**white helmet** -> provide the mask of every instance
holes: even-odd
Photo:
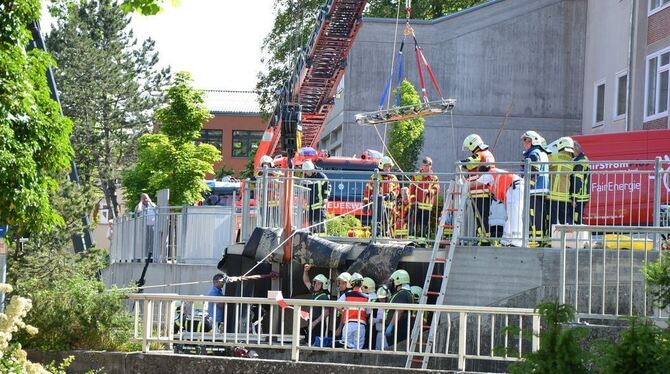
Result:
[[[478,134],[469,134],[465,139],[463,143],[463,149],[465,150],[469,150],[473,152],[478,148],[482,150],[488,149],[488,145],[485,144],[482,139]]]
[[[351,278],[351,274],[347,272],[342,272],[344,273],[339,274],[337,278],[335,279],[338,281],[346,282],[347,284],[347,288],[350,288],[351,286],[350,280]]]
[[[261,166],[265,165],[263,164],[267,164],[271,167],[274,167],[274,161],[271,156],[265,155],[263,157],[262,155],[260,162]]]
[[[391,158],[387,156],[383,156],[380,160],[378,165],[379,169],[384,169],[382,168],[386,165],[390,165],[392,168],[394,165],[394,164]]]
[[[568,137],[561,137],[555,142],[556,144],[556,149],[559,151],[564,151],[574,153],[574,141],[572,138]]]
[[[305,160],[302,164],[301,169],[304,171],[311,171],[315,170],[315,166],[311,160]]]
[[[538,133],[535,131],[526,131],[521,137],[521,139],[530,139],[532,145],[542,146],[543,142],[547,143],[546,142],[542,136]]]

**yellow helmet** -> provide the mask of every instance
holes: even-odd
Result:
[[[327,290],[331,287],[330,286],[329,282],[326,276],[322,274],[318,274],[312,279],[313,283],[317,281],[322,283],[322,288],[323,290]]]
[[[408,272],[402,269],[398,269],[391,274],[390,278],[393,282],[394,285],[397,286],[410,283],[410,277]]]
[[[352,274],[349,281],[352,287],[357,287],[362,285],[364,279],[362,275],[359,273],[356,272]]]
[[[465,139],[463,143],[463,149],[465,149],[469,150],[473,152],[478,148],[483,150],[488,148],[488,145],[485,144],[482,139],[478,134],[469,134]]]
[[[387,298],[389,295],[389,291],[387,287],[385,286],[381,286],[383,287],[378,288],[376,293],[378,299],[383,298]]]
[[[564,151],[574,153],[574,141],[572,138],[568,137],[560,137],[555,143],[556,149],[559,151]]]
[[[370,293],[375,292],[376,285],[373,279],[369,277],[365,277],[363,278],[362,289],[363,293],[369,294]]]
[[[415,303],[418,303],[420,299],[423,292],[423,291],[422,287],[416,286],[411,286],[410,289],[412,294],[414,298]]]

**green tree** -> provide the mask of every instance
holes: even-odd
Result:
[[[46,77],[47,68],[54,65],[54,60],[46,53],[38,49],[26,50],[32,35],[25,25],[40,18],[40,2],[36,0],[8,0],[0,4],[0,82],[0,222],[11,225],[15,240],[28,233],[36,233],[63,223],[62,219],[53,208],[48,195],[57,188],[57,180],[67,171],[72,153],[69,137],[72,127],[71,121],[61,115],[60,106],[51,99]],[[13,257],[18,258],[23,254],[15,249]]]
[[[662,252],[657,261],[651,262],[646,264],[643,269],[643,273],[650,287],[650,291],[655,301],[661,309],[663,309],[670,305],[670,261],[667,257],[667,255]]]
[[[167,105],[157,111],[156,118],[160,125],[160,133],[143,135],[139,140],[138,160],[136,165],[123,173],[122,181],[126,203],[131,204],[137,200],[140,193],[145,192],[155,197],[157,191],[166,188],[170,189],[170,201],[171,205],[193,204],[202,199],[201,193],[207,189],[204,179],[206,175],[214,173],[213,164],[221,159],[220,150],[208,144],[195,144],[203,124],[211,117],[204,104],[203,93],[193,88],[190,74],[181,71],[176,76],[173,84],[167,92]]]
[[[522,361],[511,364],[508,371],[513,374],[539,373],[548,374],[559,374],[568,373],[575,374],[588,372],[587,367],[590,357],[580,346],[581,341],[586,337],[587,331],[583,328],[565,328],[564,324],[574,320],[575,313],[572,305],[560,304],[557,300],[553,302],[546,302],[539,305],[535,308],[544,320],[544,327],[540,335],[540,349],[524,356]]]
[[[108,206],[112,207],[112,218],[118,214],[118,203],[116,193],[117,182],[121,171],[135,162],[139,137],[151,129],[153,112],[163,100],[162,87],[169,81],[169,69],[157,70],[158,54],[154,49],[154,43],[150,38],[139,45],[129,26],[130,19],[113,0],[83,0],[79,2],[62,2],[51,8],[57,18],[57,24],[46,40],[49,49],[59,64],[55,74],[59,87],[64,113],[74,121],[74,131],[71,138],[83,185],[94,183],[99,186],[105,197]]]
[[[670,336],[669,331],[661,329],[648,320],[635,317],[629,319],[629,325],[620,337],[617,343],[605,342],[596,349],[596,358],[597,366],[603,374],[617,374],[621,373],[634,374],[656,374],[667,373],[670,368]]]
[[[401,170],[408,172],[415,170],[415,166],[424,143],[424,118],[415,118],[396,122],[392,125],[389,136],[388,148],[391,154],[396,161]],[[410,82],[405,79],[396,90],[400,92],[400,106],[421,106],[421,100],[417,92]]]
[[[320,8],[325,5],[326,0],[275,0],[275,20],[273,28],[265,38],[262,46],[263,56],[261,61],[265,66],[264,72],[259,73],[256,88],[259,93],[259,102],[261,109],[265,116],[271,113],[276,103],[276,94],[290,75],[291,71],[299,50],[305,46],[315,26],[316,15]],[[486,0],[413,0],[412,19],[431,19],[460,10],[485,1]],[[370,0],[364,15],[371,17],[396,18],[398,0]],[[400,0],[401,12],[399,17],[404,18],[404,0]],[[389,40],[393,39],[391,33]]]

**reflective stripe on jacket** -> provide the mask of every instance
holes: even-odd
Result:
[[[473,153],[467,160],[466,168],[471,175],[467,178],[470,181],[476,180],[482,174],[479,174],[479,168],[483,163],[489,164],[493,167],[495,165],[491,165],[496,161],[493,155],[488,149],[484,150],[480,150]],[[488,188],[484,187],[471,187],[470,192],[470,196],[477,198],[486,197],[490,197],[490,192]]]
[[[582,152],[573,159],[578,163],[574,165],[574,172],[572,176],[571,187],[571,197],[577,202],[588,202],[590,198],[590,173],[589,175],[590,168],[589,160]]]
[[[432,174],[420,174],[412,176],[412,181],[410,185],[410,202],[416,203],[418,209],[425,210],[432,210],[436,197],[439,193],[440,188],[439,184],[439,180],[437,176]]]
[[[550,183],[548,171],[548,154],[539,146],[534,146],[524,153],[524,158],[529,159],[533,164],[531,165],[532,171],[530,175],[530,183],[529,190],[531,194],[548,194],[550,189]],[[524,173],[529,171],[524,170]]]
[[[550,155],[549,158],[552,163],[550,164],[549,169],[551,177],[549,199],[553,201],[560,201],[565,202],[570,201],[571,196],[570,189],[571,177],[574,164],[564,163],[572,161],[573,155],[564,151],[559,151],[558,153]]]

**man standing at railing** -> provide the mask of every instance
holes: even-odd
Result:
[[[481,186],[476,188],[471,188],[469,192],[472,205],[475,215],[475,221],[477,229],[477,237],[484,238],[478,242],[478,245],[490,245],[490,241],[486,238],[490,237],[489,217],[490,213],[491,195],[486,186]],[[478,171],[481,165],[486,164],[494,167],[495,159],[487,144],[484,143],[481,137],[477,134],[470,134],[464,140],[463,145],[463,149],[472,152],[471,156],[462,161],[469,173],[468,181],[473,181],[480,177]]]
[[[366,332],[366,325],[368,321],[366,308],[348,306],[344,308],[342,338],[348,348],[355,349],[363,349],[365,344]],[[363,276],[358,273],[353,273],[350,279],[352,290],[345,293],[343,302],[347,303],[354,302],[369,302],[368,297],[362,291]]]
[[[378,195],[374,197],[375,174],[372,175],[364,190],[363,205],[368,204],[371,200],[374,201],[373,208],[376,204],[377,214],[377,224],[380,228],[379,233],[385,236],[390,236],[392,227],[392,216],[394,209],[396,199],[399,194],[399,186],[397,177],[390,172],[394,164],[390,157],[385,156],[380,159],[378,167],[383,174],[380,173]],[[369,208],[364,211],[369,211]]]
[[[573,160],[575,163],[573,171],[570,189],[574,213],[574,224],[583,224],[583,214],[584,206],[590,201],[590,166],[588,157],[584,153],[579,143],[575,141],[574,144],[574,152],[576,156]]]
[[[408,312],[405,310],[389,310],[386,322],[385,332],[387,347],[389,347],[407,340],[408,318]],[[414,302],[410,287],[410,277],[408,272],[399,268],[391,274],[390,281],[395,291],[391,297],[389,303],[396,304],[413,304]]]
[[[322,300],[320,301],[330,300],[330,295],[329,291],[330,287],[328,279],[323,274],[319,274],[310,280],[309,271],[313,266],[305,263],[303,271],[303,281],[305,285],[312,294],[312,300]],[[310,320],[311,338],[313,343],[317,337],[328,336],[328,324],[324,323],[329,315],[329,309],[321,307],[316,307],[312,309]],[[320,339],[318,340],[321,342],[324,340]]]
[[[208,302],[208,312],[209,316],[212,320],[214,326],[218,328],[220,324],[224,321],[224,304],[222,303]],[[213,284],[212,288],[208,291],[207,296],[224,296],[223,288],[226,282],[226,276],[222,273],[218,273],[214,275],[213,280],[212,279]]]
[[[147,193],[142,193],[140,197],[140,201],[135,209],[136,217],[143,217],[145,229],[145,253],[142,255],[146,258],[151,251],[152,253],[155,221],[156,211],[155,213],[156,205],[151,200]]]
[[[574,155],[574,141],[569,137],[562,137],[555,141],[555,152],[548,157],[551,163],[549,167],[550,175],[550,184],[551,188],[549,196],[550,210],[549,222],[551,225],[560,224],[573,224],[573,216],[571,192],[571,185],[572,173],[574,166],[572,162]]]
[[[531,162],[531,170],[522,170],[526,173],[529,173],[529,186],[526,187],[530,189],[529,214],[529,225],[530,245],[535,246],[544,245],[548,236],[546,219],[548,214],[547,199],[550,189],[550,183],[548,171],[548,151],[542,146],[546,142],[542,136],[534,131],[527,131],[521,137],[524,149],[523,157]]]
[[[433,174],[432,165],[432,159],[426,156],[422,161],[417,174],[412,176],[410,187],[410,201],[412,205],[410,211],[411,220],[409,230],[409,235],[416,237],[421,237],[427,239],[431,237],[431,214],[433,211],[434,205],[440,189],[438,177]]]
[[[309,195],[307,211],[308,216],[309,226],[319,224],[324,221],[326,205],[331,192],[331,186],[326,175],[319,171],[315,170],[315,166],[311,160],[305,160],[302,165],[302,170],[304,175],[306,186],[309,190]],[[325,231],[325,225],[319,225],[310,229],[311,233],[320,233]]]

